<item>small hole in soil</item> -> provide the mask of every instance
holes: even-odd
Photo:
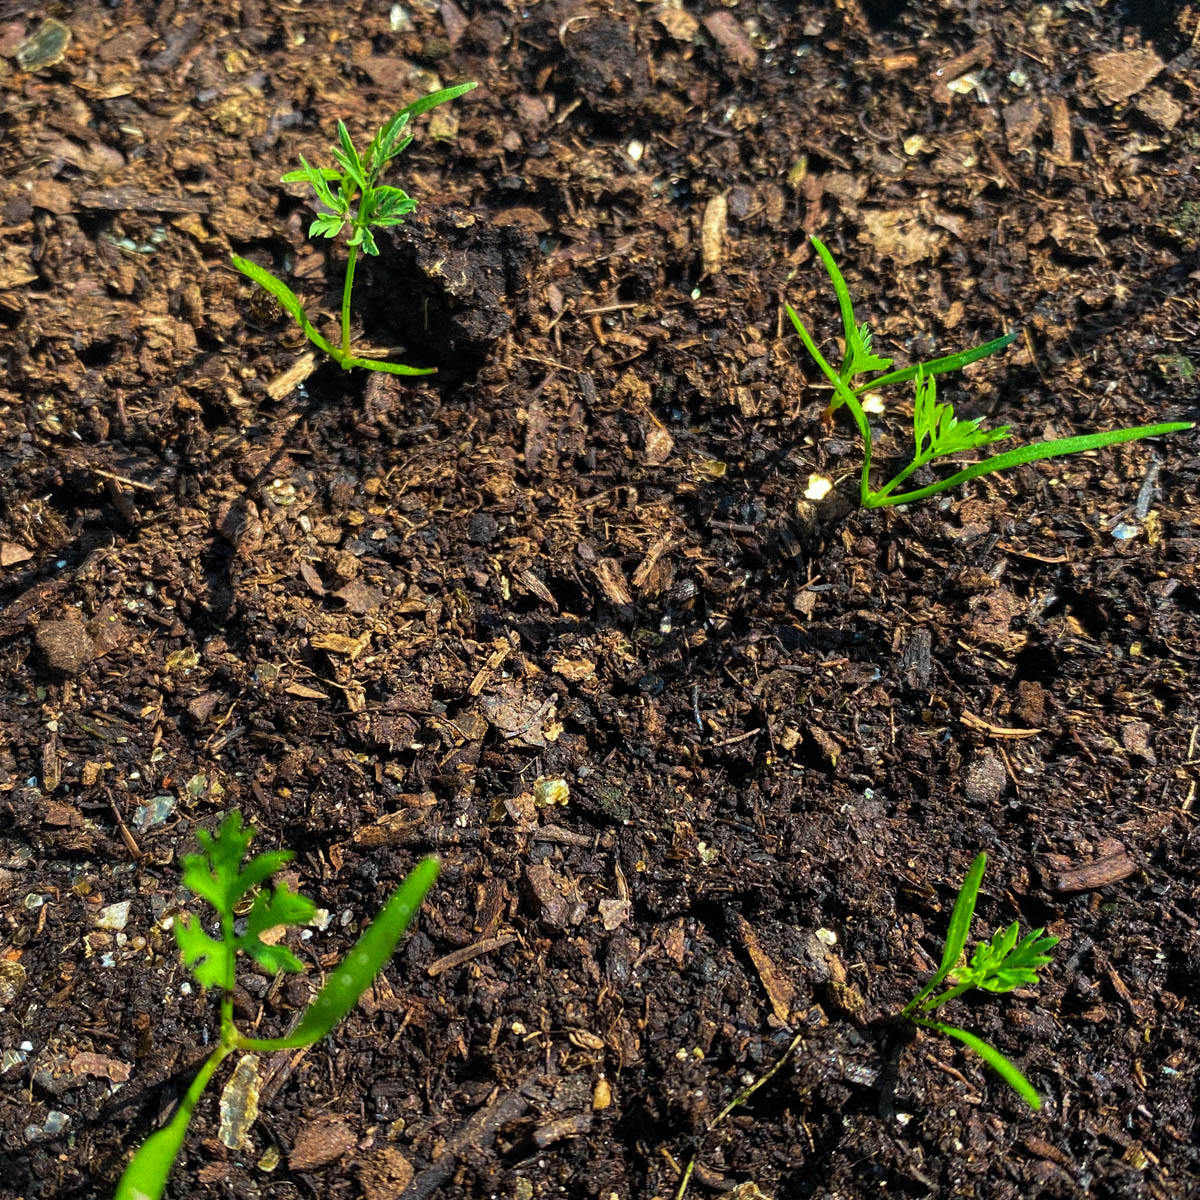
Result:
[[[109,365],[115,358],[120,345],[119,339],[111,338],[102,341],[98,341],[77,351],[77,357],[79,362],[86,367],[93,368]]]
[[[878,28],[894,21],[907,6],[909,0],[863,0],[862,8],[873,27]]]

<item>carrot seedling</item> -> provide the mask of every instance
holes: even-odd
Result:
[[[239,811],[227,815],[214,835],[197,832],[203,853],[183,858],[183,880],[186,887],[213,906],[219,917],[219,937],[209,936],[195,917],[175,922],[174,929],[183,960],[203,987],[220,989],[220,1038],[182,1099],[170,1123],[143,1142],[121,1177],[114,1200],[156,1200],[162,1195],[199,1098],[220,1064],[235,1051],[262,1053],[311,1045],[326,1035],[345,1016],[388,961],[436,877],[439,865],[435,857],[422,860],[398,887],[340,964],[335,967],[293,1031],[284,1037],[263,1039],[243,1036],[234,1023],[233,1000],[238,953],[246,954],[268,971],[303,972],[304,966],[287,947],[262,940],[268,930],[307,924],[315,912],[314,902],[277,882],[269,892],[263,885],[294,856],[291,851],[270,851],[243,861],[256,830],[243,826]],[[235,913],[253,893],[249,909],[240,920]]]
[[[1193,428],[1193,422],[1168,422],[1033,443],[981,460],[942,480],[899,494],[895,488],[934,459],[978,448],[1008,438],[1010,426],[984,430],[979,419],[958,420],[951,404],[938,402],[935,376],[956,370],[1007,347],[1018,335],[1014,332],[962,352],[892,371],[892,360],[875,355],[869,325],[857,322],[847,284],[831,255],[819,238],[810,238],[831,278],[843,321],[845,347],[842,367],[836,371],[822,354],[792,306],[784,306],[802,342],[835,390],[826,415],[844,405],[849,408],[863,441],[863,462],[860,479],[860,502],[868,508],[902,504],[920,500],[979,477],[1030,462],[1098,449],[1111,445]],[[915,383],[913,460],[878,490],[871,489],[872,433],[860,398],[866,392],[912,379]],[[855,379],[868,372],[880,372],[872,378],[856,385]]]
[[[981,1056],[1035,1111],[1041,1108],[1041,1098],[1022,1072],[998,1050],[968,1031],[934,1019],[930,1015],[937,1008],[975,987],[999,994],[1038,982],[1038,969],[1051,961],[1048,953],[1059,941],[1058,937],[1046,936],[1044,928],[1038,928],[1018,940],[1018,924],[1015,920],[1006,929],[998,930],[989,942],[978,943],[968,964],[962,960],[987,859],[986,852],[979,852],[968,871],[953,909],[941,962],[937,973],[905,1007],[901,1014],[916,1025],[954,1038]],[[939,993],[936,989],[949,980],[951,985]]]
[[[331,150],[339,169],[310,166],[301,154],[301,168],[281,176],[281,182],[308,182],[325,211],[318,213],[307,234],[333,239],[348,227],[348,253],[341,308],[341,344],[338,348],[322,336],[309,319],[298,297],[285,283],[257,265],[237,255],[230,256],[235,267],[272,295],[297,323],[309,340],[347,370],[357,367],[402,375],[423,375],[433,373],[434,368],[419,368],[352,355],[350,345],[350,303],[359,251],[371,257],[380,253],[372,230],[401,224],[417,205],[401,188],[378,184],[383,169],[409,146],[413,135],[403,136],[410,120],[435,107],[456,98],[478,85],[471,82],[436,91],[398,110],[376,133],[364,157],[357,151],[343,121],[338,122],[338,145]]]

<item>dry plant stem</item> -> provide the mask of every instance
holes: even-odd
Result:
[[[705,1130],[706,1136],[737,1107],[743,1104],[779,1071],[802,1041],[803,1032],[795,1036],[782,1055],[768,1071],[733,1097],[708,1125]],[[682,1200],[688,1187],[691,1177],[695,1170],[699,1157],[698,1153],[692,1157],[684,1171],[674,1200]]]

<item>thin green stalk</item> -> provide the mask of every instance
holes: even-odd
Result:
[[[236,955],[229,954],[224,965],[224,978],[221,984],[220,1011],[221,1044],[231,1044],[237,1035],[234,1021],[233,1002],[233,994],[236,983]],[[234,919],[232,911],[220,913],[221,938],[223,943],[231,946],[235,940]]]
[[[349,369],[351,356],[350,351],[350,304],[355,272],[358,249],[357,245],[351,245],[348,250],[348,254],[343,294],[341,318],[342,336],[342,349],[345,360],[342,364],[344,369]]]
[[[940,1005],[958,997],[976,985],[970,981],[957,984],[933,998],[928,998],[921,1002],[918,1008],[920,1012],[931,1012]]]
[[[147,1138],[128,1165],[118,1184],[114,1200],[155,1200],[162,1195],[170,1166],[179,1154],[195,1108],[208,1083],[219,1066],[235,1049],[234,1043],[227,1044],[224,1037],[204,1063],[181,1100],[170,1122],[161,1129]]]
[[[860,502],[864,507],[869,505],[869,475],[872,457],[872,438],[868,418],[856,395],[822,355],[806,327],[790,304],[785,304],[786,311],[805,347],[832,384],[838,397],[849,408],[859,430],[863,445],[863,464],[860,475]]]
[[[1169,422],[1160,424],[1072,437],[1031,444],[978,462],[945,479],[899,495],[889,495],[890,484],[864,502],[867,507],[904,504],[920,500],[981,476],[1032,462],[1101,448],[1152,436],[1191,429],[1192,422]]]

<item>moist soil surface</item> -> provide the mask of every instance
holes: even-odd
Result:
[[[856,507],[860,443],[785,319],[788,300],[835,356],[838,310],[808,234],[830,245],[883,352],[905,365],[1022,329],[1011,349],[943,380],[942,397],[1031,441],[1194,414],[1200,232],[1196,10],[1167,3],[637,3],[187,4],[0,6],[0,356],[0,1070],[0,1194],[25,1198],[108,1197],[133,1149],[169,1116],[217,1033],[217,1004],[182,969],[169,925],[188,905],[179,862],[234,807],[260,830],[256,847],[295,849],[286,877],[323,910],[319,926],[288,938],[305,976],[244,972],[234,1001],[241,1026],[265,1037],[291,1028],[315,987],[419,856],[438,853],[443,870],[407,941],[333,1037],[258,1061],[259,1114],[242,1143],[219,1136],[222,1071],[200,1105],[167,1194],[177,1197],[662,1197],[688,1195],[863,1197],[1195,1196],[1199,1190],[1196,822],[1200,460],[1195,432],[1022,467],[900,509]],[[312,192],[278,179],[300,159],[324,165],[339,117],[361,145],[400,104],[464,79],[479,89],[415,122],[417,139],[388,175],[421,203],[358,269],[354,345],[438,372],[415,380],[339,370],[228,262],[233,251],[286,278],[334,338],[345,245],[307,238]],[[1037,1114],[960,1043],[906,1026],[897,1013],[936,969],[958,885],[978,851],[989,852],[975,937],[1016,920],[1062,938],[1040,984],[943,1010],[1017,1062],[1045,1100]],[[912,394],[896,386],[877,415],[877,471],[907,463]]]

